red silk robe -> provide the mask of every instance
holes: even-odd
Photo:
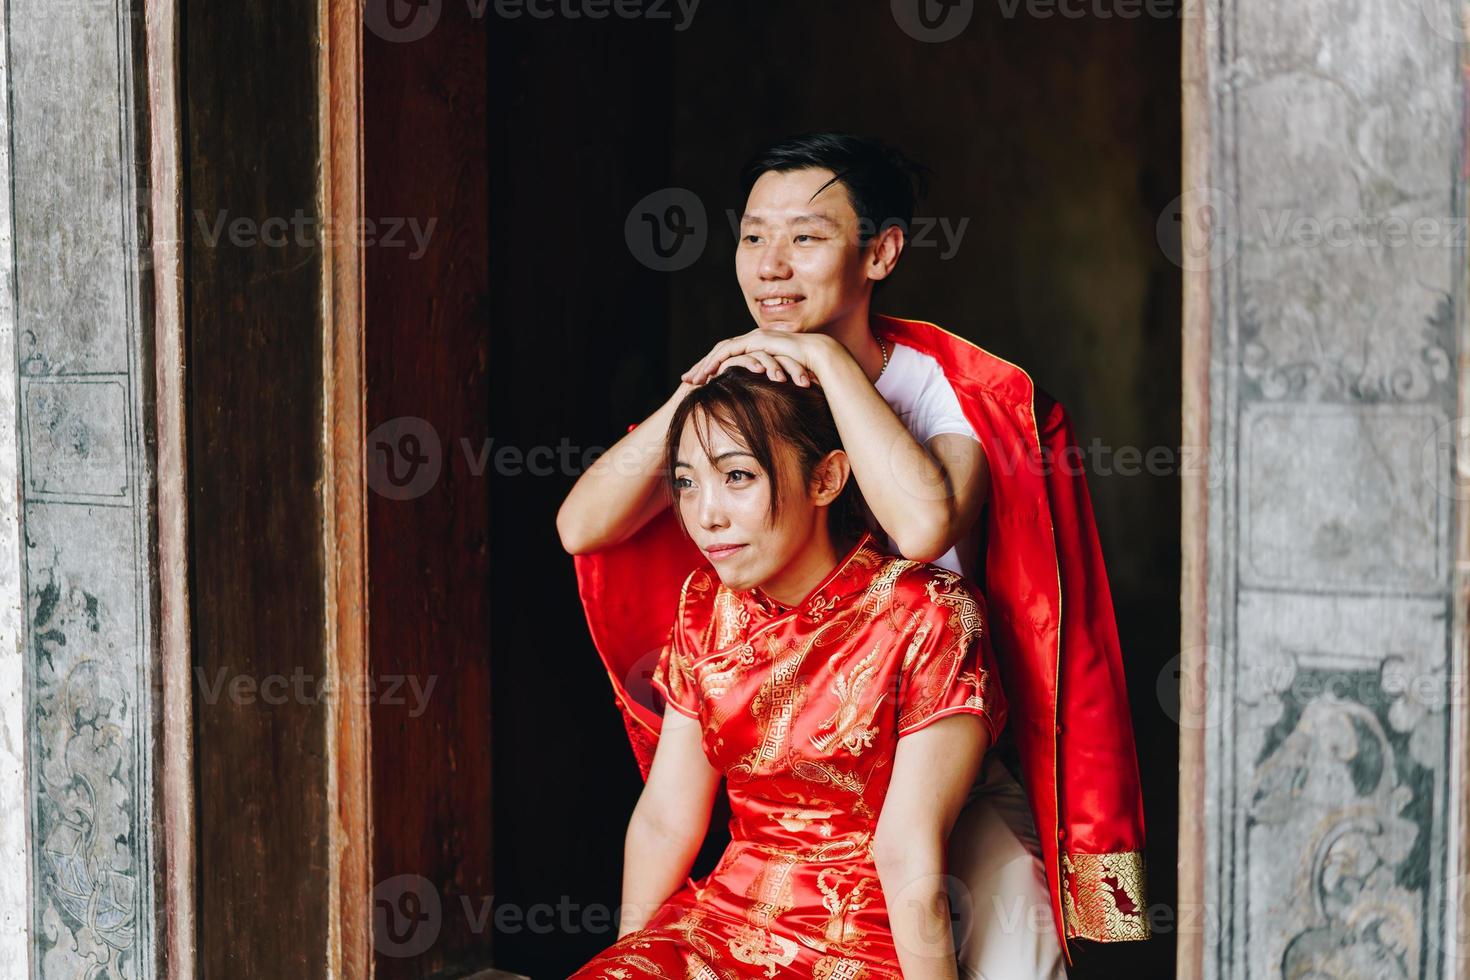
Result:
[[[986,512],[985,594],[992,620],[992,636],[1028,797],[1042,847],[1054,917],[1065,948],[1069,937],[1115,942],[1149,937],[1145,908],[1143,808],[1128,700],[1110,591],[1079,451],[1069,418],[1060,404],[1038,389],[1022,369],[930,323],[879,316],[873,322],[879,335],[936,358],[987,454],[992,482]],[[609,549],[575,558],[579,589],[593,640],[604,662],[640,768],[646,777],[661,723],[648,681],[674,615],[680,586],[691,569],[708,565],[667,508],[631,538]]]
[[[695,569],[675,594],[679,603],[671,633],[649,679],[672,709],[699,721],[703,753],[724,776],[731,809],[731,841],[712,873],[674,893],[647,921],[573,974],[573,980],[684,980],[691,977],[725,978],[902,980],[887,909],[898,900],[884,894],[873,857],[874,833],[893,774],[897,740],[943,717],[970,713],[985,722],[992,744],[1005,721],[1005,706],[992,655],[983,601],[953,571],[884,554],[867,534],[797,604],[785,607],[759,590],[731,591],[709,569]]]

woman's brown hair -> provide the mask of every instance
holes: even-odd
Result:
[[[691,391],[676,409],[666,436],[665,456],[668,487],[673,490],[679,443],[685,424],[696,412],[739,438],[770,478],[770,519],[773,523],[780,512],[785,460],[775,449],[783,443],[793,448],[804,487],[810,481],[818,463],[831,451],[843,448],[826,399],[820,388],[770,380],[765,374],[732,366]],[[834,541],[853,543],[867,528],[860,493],[850,472],[846,484],[828,509],[828,527]],[[696,423],[695,432],[707,454],[711,451],[703,428]],[[676,503],[674,510],[682,526],[683,520]]]

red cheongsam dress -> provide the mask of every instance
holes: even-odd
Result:
[[[701,722],[704,753],[726,778],[732,839],[712,873],[672,895],[640,930],[623,937],[572,975],[583,980],[732,980],[736,978],[902,980],[871,845],[900,737],[948,715],[974,714],[985,722],[993,744],[1006,712],[993,662],[982,600],[949,570],[884,554],[867,534],[797,606],[785,607],[758,589],[742,592],[726,589],[709,569],[697,569],[685,580],[670,640],[661,652],[652,682],[671,707]]]

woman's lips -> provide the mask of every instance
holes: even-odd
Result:
[[[730,556],[746,546],[740,543],[735,545],[726,545],[716,546],[705,549],[705,552],[711,560],[717,561]]]

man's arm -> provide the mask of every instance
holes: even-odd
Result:
[[[906,980],[956,980],[957,968],[945,882],[947,840],[976,776],[990,738],[985,722],[974,714],[957,714],[939,719],[897,740],[892,779],[880,813],[874,839],[874,855],[902,973]]]
[[[972,527],[984,503],[988,485],[986,457],[978,442],[965,436],[944,433],[931,439],[927,448],[919,444],[848,352],[834,341],[816,369],[862,495],[878,521],[905,558],[929,562],[945,554]]]
[[[594,461],[578,479],[557,513],[557,528],[563,548],[572,555],[600,551],[633,535],[670,502],[664,486],[664,442],[673,413],[693,386],[682,382],[666,403]]]
[[[823,334],[793,334],[759,329],[719,344],[684,376],[696,382],[750,356],[768,355],[788,368],[807,369],[824,390],[856,480],[872,513],[906,558],[930,562],[946,553],[974,524],[987,497],[989,475],[985,454],[978,442],[965,436],[944,433],[929,440],[927,448],[917,441],[869,380],[862,368],[841,343]]]
[[[955,434],[941,434],[920,445],[840,342],[819,334],[796,335],[757,330],[721,343],[685,376],[703,376],[736,364],[795,379],[804,369],[824,390],[864,500],[902,555],[912,560],[931,561],[946,553],[975,523],[988,495],[989,475],[985,453],[976,440]],[[597,551],[627,539],[669,503],[663,484],[663,442],[675,409],[694,385],[683,381],[668,402],[596,460],[578,480],[558,513],[557,524],[563,547],[572,555]]]
[[[657,909],[683,885],[705,837],[721,775],[709,762],[702,748],[702,728],[699,721],[670,706],[665,709],[661,733],[648,778],[629,823],[625,843],[622,899],[623,909],[618,938],[642,928]]]

